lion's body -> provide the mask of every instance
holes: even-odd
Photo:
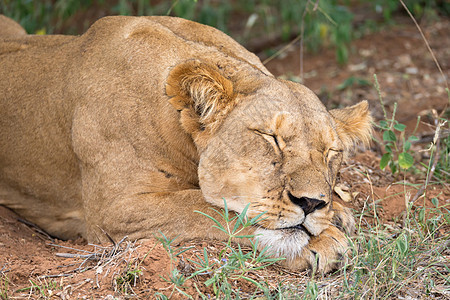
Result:
[[[242,173],[241,177],[254,178],[241,186],[229,178],[222,183],[222,177],[239,177],[241,165],[252,168],[250,161],[267,155],[252,148],[232,152],[244,151],[235,170],[233,158],[225,159],[216,153],[229,153],[220,147],[217,141],[227,144],[226,150],[236,144],[237,136],[228,137],[235,126],[227,127],[232,115],[249,107],[245,97],[269,94],[273,90],[288,98],[292,93],[302,98],[307,111],[317,112],[316,119],[325,124],[332,118],[317,99],[304,87],[276,80],[255,57],[226,35],[212,28],[180,19],[164,17],[110,17],[97,21],[83,36],[31,36],[23,34],[15,23],[3,17],[0,21],[0,176],[0,202],[54,235],[66,239],[81,236],[91,241],[106,240],[101,228],[117,239],[126,234],[133,238],[144,238],[159,230],[172,236],[179,235],[185,239],[198,237],[223,238],[221,234],[210,229],[210,222],[193,211],[198,210],[207,212],[211,204],[220,206],[215,193],[222,193],[223,197],[241,197],[241,187],[256,195],[262,194],[257,174]],[[204,103],[187,104],[187,97],[204,101],[205,95],[219,85],[223,93],[214,104],[216,110]],[[330,205],[326,226],[311,225],[312,234],[319,236],[329,225],[333,216]],[[210,90],[195,91],[205,78],[208,83],[218,81]],[[239,212],[248,201],[230,200],[230,207]],[[330,139],[339,143],[334,125],[330,123]],[[346,211],[342,210],[341,223],[350,224]],[[315,193],[298,190],[307,197],[318,198]],[[309,263],[303,257],[297,266],[303,267]],[[5,19],[10,30],[1,31]],[[274,220],[267,228],[278,228]],[[306,227],[309,222],[305,212],[303,216]],[[303,245],[293,259],[299,259]],[[294,221],[282,221],[291,226],[296,225]],[[196,72],[203,72],[199,78]]]
[[[72,238],[86,234],[82,200],[81,172],[75,148],[85,140],[91,139],[97,142],[95,148],[85,149],[80,154],[85,160],[110,159],[102,155],[120,155],[130,160],[125,176],[132,177],[133,169],[141,167],[130,162],[134,156],[145,161],[145,174],[149,178],[131,178],[129,183],[138,184],[139,180],[146,181],[146,192],[174,191],[198,187],[197,169],[198,155],[191,138],[181,129],[175,110],[164,98],[165,81],[171,68],[187,57],[215,60],[224,60],[225,54],[219,51],[218,46],[206,46],[218,41],[204,39],[218,37],[210,34],[211,28],[183,20],[173,23],[160,24],[166,18],[109,18],[97,23],[82,37],[51,36],[28,36],[14,40],[19,49],[1,56],[0,87],[4,101],[0,102],[2,132],[0,146],[2,173],[2,184],[6,184],[9,195],[3,198],[13,203],[4,203],[54,234],[64,238]],[[221,34],[220,41],[225,49],[235,48],[234,55],[241,55],[243,59],[258,60],[238,47],[228,36]],[[125,186],[118,186],[108,192],[107,198],[113,198],[124,190]],[[176,29],[185,22],[190,29],[184,36],[177,35]],[[49,226],[38,220],[47,215]],[[93,87],[91,80],[94,76],[100,79]],[[137,123],[146,124],[145,133],[139,127]],[[126,37],[131,31],[135,34],[135,39]],[[83,130],[84,125],[99,131]],[[62,227],[69,231],[63,235],[59,232]],[[111,147],[115,149],[108,149],[108,153],[102,153],[102,149]],[[78,131],[83,131],[79,137],[73,135]],[[167,178],[164,172],[170,173],[173,178]],[[86,124],[92,117],[94,124]],[[58,225],[55,220],[67,223]],[[196,41],[203,38],[204,44]],[[96,136],[101,132],[105,137]]]

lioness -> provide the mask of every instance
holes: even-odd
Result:
[[[4,16],[0,20],[0,202],[53,235],[62,239],[85,238],[92,243],[107,240],[103,230],[117,240],[127,234],[131,239],[147,238],[159,230],[172,237],[179,235],[181,239],[205,238],[226,239],[225,234],[211,228],[212,221],[196,212],[213,213],[210,209],[224,207],[224,198],[230,210],[240,214],[249,202],[249,218],[265,212],[264,220],[245,233],[256,235],[260,248],[269,246],[273,256],[287,256],[286,265],[297,270],[315,266],[325,272],[333,269],[346,250],[348,242],[344,232],[353,230],[354,222],[349,210],[331,200],[332,188],[340,165],[346,152],[358,141],[368,142],[371,128],[367,101],[348,108],[327,111],[317,97],[303,85],[275,78],[255,56],[225,34],[213,28],[178,18],[166,17],[117,17],[101,18],[82,36],[28,36],[18,24]]]

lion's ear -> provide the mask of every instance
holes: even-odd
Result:
[[[218,67],[196,60],[190,60],[174,67],[171,71],[168,77],[166,87],[166,93],[170,98],[170,102],[177,110],[181,112],[181,122],[184,129],[193,134],[197,133],[207,128],[212,129],[217,122],[234,106],[236,96],[233,87],[233,83],[221,73]]]
[[[355,143],[361,142],[366,145],[368,145],[371,139],[372,126],[371,124],[372,118],[369,110],[367,101],[363,101],[355,105],[346,108],[330,110],[330,113],[333,117],[336,123],[337,132],[344,145],[347,149],[351,148]]]

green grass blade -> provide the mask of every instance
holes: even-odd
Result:
[[[200,214],[201,214],[206,217],[213,221],[217,226],[216,228],[217,228],[225,232],[227,232],[220,222],[218,221],[213,217],[203,212],[199,211],[193,211]]]

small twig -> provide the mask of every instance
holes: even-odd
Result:
[[[83,252],[91,254],[95,254],[95,252],[88,251],[86,250],[78,249],[70,247],[60,245],[56,244],[49,243],[48,245],[47,243],[47,245],[63,248],[76,251]]]
[[[300,40],[301,36],[302,35],[298,35],[295,39],[290,42],[285,46],[269,57],[263,61],[264,66],[265,65],[275,58],[279,56],[281,53],[285,52],[285,51],[299,40]]]
[[[420,144],[429,143],[433,141],[435,134],[435,132],[431,133],[422,133],[420,139],[416,141],[413,141],[410,143],[415,144]],[[448,130],[442,130],[441,128],[441,132],[439,136],[439,139],[444,139],[450,136],[450,131]]]
[[[433,176],[440,155],[439,151],[440,141],[440,127],[445,124],[445,122],[441,124],[438,120],[442,117],[446,110],[447,104],[438,117],[435,117],[436,131],[430,150],[434,147],[435,154],[433,158],[433,162],[425,182],[419,189],[415,196],[411,199],[413,203],[423,195],[427,187],[430,180]],[[433,60],[441,75],[444,81],[446,86],[447,92],[449,91],[449,87],[447,79],[433,51],[430,46],[428,41],[423,32],[420,26],[408,8],[405,4],[403,0],[399,0],[403,7],[406,11],[414,23],[418,30],[427,48],[431,55]]]
[[[72,292],[88,283],[92,281],[91,280],[89,277],[88,279],[86,279],[82,282],[72,288]]]
[[[74,274],[65,273],[61,273],[63,274],[51,275],[44,275],[39,277],[40,279],[47,278],[51,278],[66,277],[72,276]]]
[[[55,254],[57,257],[70,258],[85,258],[94,259],[98,257],[100,257],[101,256],[95,253],[91,254],[84,255],[86,254],[81,254],[63,253],[57,253]]]
[[[115,248],[116,244],[116,243],[112,237],[104,230],[99,226],[97,226],[105,235],[114,246]]]
[[[5,274],[10,271],[10,269],[6,269],[6,268],[8,264],[9,263],[5,263],[0,271],[0,274],[3,274],[1,275]]]
[[[82,269],[86,263],[90,260],[89,258],[85,258],[81,263],[78,268],[78,269]],[[102,259],[102,255],[98,254],[98,258],[97,260],[99,263]],[[86,269],[88,269],[87,267]]]
[[[112,246],[102,246],[95,244],[89,243],[86,245],[94,247],[96,250],[99,249],[103,250],[107,250]]]
[[[72,264],[62,265],[57,266],[58,269],[63,268],[71,267],[76,265],[78,263],[70,263]]]
[[[120,246],[127,238],[128,240],[128,236],[124,236],[117,244],[117,246]]]

